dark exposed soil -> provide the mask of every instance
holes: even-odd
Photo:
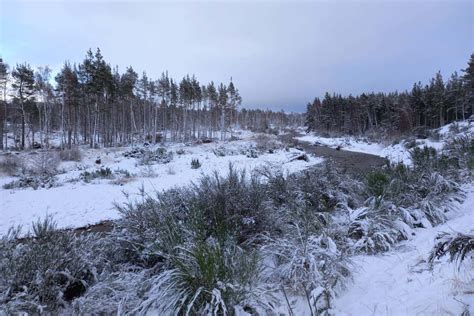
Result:
[[[290,142],[295,146],[304,150],[309,154],[313,154],[316,156],[324,158],[332,162],[344,172],[350,173],[354,175],[362,175],[375,169],[383,166],[387,164],[388,160],[382,157],[370,154],[347,151],[340,149],[333,148],[321,145],[315,145],[309,142],[299,141],[295,140],[294,137],[303,136],[299,134],[295,134],[293,135],[283,135],[282,138],[285,142]]]
[[[109,220],[107,220],[101,222],[83,227],[76,228],[75,227],[74,232],[76,235],[80,235],[86,233],[95,233],[104,234],[110,232],[114,227],[114,222]]]

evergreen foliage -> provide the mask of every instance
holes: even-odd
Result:
[[[345,96],[336,93],[332,94],[326,93],[322,99],[317,98],[307,105],[306,120],[307,132],[314,131],[331,131],[346,134],[362,134],[370,132],[380,132],[385,135],[389,134],[394,135],[419,130],[423,128],[437,128],[454,121],[465,120],[474,114],[474,53],[469,60],[463,76],[459,76],[456,72],[445,82],[439,71],[427,84],[415,83],[410,91],[386,93],[366,93],[356,96],[351,95]]]
[[[429,257],[428,261],[433,263],[435,259],[439,259],[444,256],[449,255],[451,262],[455,261],[459,267],[462,262],[468,258],[469,254],[474,251],[474,234],[448,233],[440,233],[436,239],[437,241],[436,245],[433,248]]]
[[[201,163],[200,163],[199,159],[195,158],[196,159],[192,159],[191,164],[191,168],[193,169],[197,169],[201,167]]]
[[[169,77],[167,72],[163,72],[158,80],[153,80],[145,72],[140,76],[132,67],[128,67],[121,73],[107,62],[99,48],[94,52],[89,48],[83,61],[76,65],[66,61],[55,77],[55,85],[51,83],[51,69],[41,66],[36,72],[27,64],[17,65],[9,76],[8,65],[0,59],[0,90],[3,94],[0,115],[1,119],[2,145],[23,149],[27,147],[50,147],[49,139],[53,131],[59,130],[61,138],[61,149],[69,149],[79,144],[89,144],[91,148],[99,146],[115,146],[140,142],[159,143],[169,140],[174,141],[190,141],[200,139],[227,138],[232,137],[234,128],[241,127],[264,132],[273,129],[280,130],[288,126],[300,126],[303,115],[299,114],[287,114],[283,112],[238,109],[242,101],[239,91],[232,80],[228,84],[211,82],[207,84],[201,84],[195,76],[186,75],[179,81]],[[9,144],[7,133],[14,134],[16,143]],[[12,100],[6,98],[8,88],[10,81]],[[39,130],[39,141],[35,141],[35,134]]]

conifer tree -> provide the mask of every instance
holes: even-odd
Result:
[[[72,145],[73,130],[75,126],[76,120],[77,108],[79,104],[79,83],[76,71],[71,66],[67,61],[60,72],[56,77],[57,87],[58,93],[61,99],[61,125],[62,137],[61,141],[62,147],[66,144],[68,149],[70,149]]]
[[[35,100],[34,92],[35,94],[35,85],[34,74],[33,70],[30,65],[25,63],[16,66],[12,73],[12,80],[13,78],[12,86],[14,93],[14,102],[18,103],[20,115],[21,115],[21,141],[20,148],[25,150],[26,125],[28,118],[29,111],[34,104]]]
[[[6,131],[5,131],[7,119],[7,99],[6,95],[7,91],[7,85],[9,77],[8,69],[8,65],[4,62],[2,58],[0,58],[0,93],[2,100],[2,104],[0,104],[0,149],[7,148],[8,144],[8,139]],[[5,148],[3,142],[5,138]]]
[[[468,62],[468,66],[467,68],[463,70],[464,74],[462,78],[463,78],[464,87],[465,91],[465,100],[466,108],[471,110],[470,111],[469,115],[474,115],[474,53],[470,55],[470,59]]]

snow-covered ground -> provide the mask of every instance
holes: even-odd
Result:
[[[353,282],[349,283],[347,288],[334,302],[332,312],[336,315],[437,315],[460,315],[467,309],[472,316],[474,312],[474,277],[473,262],[468,259],[460,268],[446,258],[434,264],[431,271],[427,262],[430,251],[435,244],[435,239],[439,232],[453,232],[468,233],[474,230],[474,184],[470,183],[463,186],[467,196],[463,203],[457,205],[456,210],[449,213],[447,222],[441,225],[425,229],[421,228],[416,230],[416,235],[400,244],[389,252],[381,255],[363,255],[352,258],[355,265]],[[391,162],[400,162],[410,165],[411,161],[409,149],[405,141],[387,146],[347,137],[335,138],[327,138],[314,135],[306,135],[297,139],[331,147],[340,146],[342,150],[368,153],[388,158]],[[439,136],[436,140],[430,139],[417,139],[410,142],[418,147],[429,146],[441,151],[447,141],[455,137],[463,136],[474,137],[474,124],[465,122],[450,124],[436,130]],[[302,314],[311,315],[303,300],[298,305]]]
[[[338,147],[342,150],[366,153],[384,157],[395,163],[403,163],[409,165],[411,164],[410,152],[411,146],[408,146],[408,141],[403,141],[396,144],[386,145],[375,142],[370,142],[363,138],[347,137],[324,137],[313,134],[296,137],[300,140],[334,148]],[[474,124],[466,122],[450,123],[434,131],[439,134],[439,139],[414,139],[409,142],[413,146],[422,147],[427,146],[432,147],[438,150],[442,150],[446,141],[454,137],[466,135],[474,136]]]
[[[472,315],[474,311],[474,269],[458,269],[456,263],[449,263],[447,259],[435,264],[431,272],[426,261],[435,242],[435,238],[439,232],[456,232],[467,233],[474,229],[474,183],[463,187],[467,194],[466,200],[460,205],[457,210],[449,214],[449,220],[441,225],[426,229],[418,229],[415,236],[411,239],[402,243],[395,249],[383,255],[371,256],[360,256],[353,258],[357,268],[354,273],[354,281],[349,287],[335,302],[334,311],[336,315],[461,315],[467,304]]]
[[[172,161],[166,164],[156,164],[149,166],[140,166],[136,158],[125,158],[122,154],[132,148],[110,149],[93,149],[83,148],[83,158],[81,162],[62,162],[59,168],[65,172],[57,176],[60,186],[49,189],[8,189],[0,188],[0,236],[6,233],[11,226],[22,225],[25,232],[29,229],[32,221],[43,218],[48,215],[52,215],[60,228],[73,227],[79,227],[109,219],[117,219],[120,215],[114,207],[114,202],[121,203],[128,199],[138,198],[140,189],[144,188],[146,193],[152,194],[154,190],[162,190],[177,186],[185,185],[197,180],[201,175],[215,172],[226,173],[231,162],[237,169],[244,169],[249,172],[257,167],[267,165],[280,168],[285,172],[294,172],[321,162],[322,158],[310,157],[308,162],[300,160],[291,161],[293,157],[301,152],[295,149],[285,150],[279,150],[272,154],[268,153],[262,154],[257,158],[251,158],[239,152],[254,144],[253,135],[248,133],[241,133],[242,140],[224,143],[220,142],[207,144],[187,146],[183,144],[168,144],[166,149],[175,153]],[[86,183],[79,181],[75,182],[83,171],[95,171],[101,167],[109,168],[113,171],[119,169],[126,170],[133,175],[130,181],[125,181],[122,185],[112,184],[113,180],[101,179]],[[233,154],[221,157],[214,154],[214,150],[222,146],[227,151],[233,151]],[[191,169],[191,160],[195,158],[199,159],[202,165],[200,169]],[[0,186],[12,181],[12,177],[0,176]],[[101,160],[101,165],[94,163],[99,156]],[[185,151],[179,156],[175,151]]]

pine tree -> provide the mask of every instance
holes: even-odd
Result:
[[[212,82],[208,84],[207,88],[207,92],[209,103],[209,107],[211,119],[210,127],[211,129],[210,134],[211,132],[211,137],[214,137],[213,133],[218,130],[217,129],[217,118],[219,114],[218,111],[218,93],[215,87],[214,82],[210,81]]]
[[[5,137],[5,150],[8,145],[8,139],[7,134],[5,130],[7,119],[7,96],[6,98],[8,79],[9,79],[8,66],[3,60],[4,59],[0,58],[0,93],[2,98],[2,102],[0,110],[0,149],[4,149],[4,145],[3,141]]]
[[[448,122],[455,120],[456,122],[459,118],[460,111],[462,112],[461,117],[464,119],[463,95],[462,82],[459,77],[457,72],[454,72],[451,77],[446,86],[446,99],[445,99],[447,114]]]
[[[45,67],[39,67],[35,74],[35,78],[36,90],[38,91],[38,95],[40,99],[36,104],[39,113],[38,118],[39,122],[40,138],[40,142],[43,147],[44,142],[48,148],[49,146],[49,127],[51,120],[51,105],[53,97],[53,88],[50,82],[51,74],[51,69],[47,66]]]
[[[233,119],[237,110],[237,108],[241,105],[242,99],[239,93],[238,89],[236,89],[231,79],[227,90],[229,95],[228,97],[229,103],[229,108],[228,106],[229,112],[229,124],[233,124]]]
[[[221,83],[219,86],[218,93],[218,105],[220,112],[220,124],[221,136],[221,140],[225,140],[226,136],[225,119],[227,105],[228,99],[227,91],[227,87]]]
[[[20,148],[25,149],[26,126],[26,122],[28,118],[28,111],[31,106],[35,101],[35,82],[33,69],[29,66],[31,65],[25,63],[16,66],[12,73],[13,82],[12,83],[12,87],[14,91],[14,100],[19,104],[19,108],[21,117],[21,143]]]
[[[57,83],[57,90],[62,100],[61,113],[61,123],[62,139],[61,144],[67,143],[67,149],[71,149],[72,145],[73,128],[76,122],[76,112],[79,102],[79,81],[76,73],[67,61],[60,72],[55,79]],[[67,131],[67,136],[65,135]]]
[[[465,92],[465,100],[466,108],[469,109],[470,107],[470,114],[467,115],[474,115],[474,52],[470,57],[467,68],[463,70],[464,74],[462,78],[463,80]]]
[[[445,87],[444,82],[442,76],[440,72],[438,72],[435,76],[433,83],[432,90],[433,88],[433,106],[437,113],[436,115],[439,123],[438,126],[443,126],[445,121]]]

